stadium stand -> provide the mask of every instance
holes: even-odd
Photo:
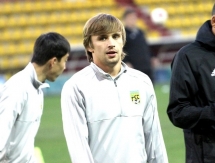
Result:
[[[163,42],[160,38],[171,35],[180,35],[180,37],[185,38],[189,37],[193,38],[198,28],[206,19],[210,18],[211,7],[214,3],[213,0],[201,1],[203,0],[123,0],[24,0],[0,0],[0,30],[1,34],[0,41],[0,74],[12,74],[21,69],[27,64],[31,56],[34,41],[39,35],[48,31],[55,31],[61,33],[70,41],[72,50],[74,48],[74,53],[78,52],[79,56],[83,58],[80,54],[80,48],[82,45],[82,28],[87,19],[96,14],[102,12],[110,13],[121,19],[122,14],[125,8],[129,6],[136,8],[140,19],[139,19],[138,24],[146,33],[153,46]],[[162,26],[154,24],[153,23],[150,18],[150,14],[152,10],[159,7],[164,8],[168,14],[168,19]],[[76,56],[75,59],[80,60]]]
[[[82,43],[82,39],[81,39],[83,26],[87,19],[96,14],[100,12],[105,12],[113,14],[120,17],[123,10],[118,8],[114,0],[107,0],[103,1],[99,0],[73,0],[69,1],[55,0],[38,0],[34,1],[32,0],[22,1],[14,0],[12,1],[6,0],[0,2],[0,29],[1,33],[0,42],[0,73],[13,73],[21,69],[26,65],[30,58],[32,52],[33,46],[35,40],[39,35],[48,31],[55,31],[60,33],[64,35],[70,42],[72,47],[80,46]]]

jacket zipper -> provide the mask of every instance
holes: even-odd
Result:
[[[114,82],[116,88],[117,86],[116,80],[115,79]]]

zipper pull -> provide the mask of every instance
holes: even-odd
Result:
[[[117,86],[116,79],[115,81],[114,79],[114,83],[117,88]]]

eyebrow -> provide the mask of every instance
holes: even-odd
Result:
[[[93,35],[96,36],[105,36],[110,35],[117,34],[121,35],[123,33],[121,32],[114,32],[105,34]]]

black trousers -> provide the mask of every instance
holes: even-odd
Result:
[[[191,131],[187,130],[184,130],[184,134],[186,153],[186,163],[215,163],[215,135],[209,135],[203,134],[205,135],[196,134]]]

